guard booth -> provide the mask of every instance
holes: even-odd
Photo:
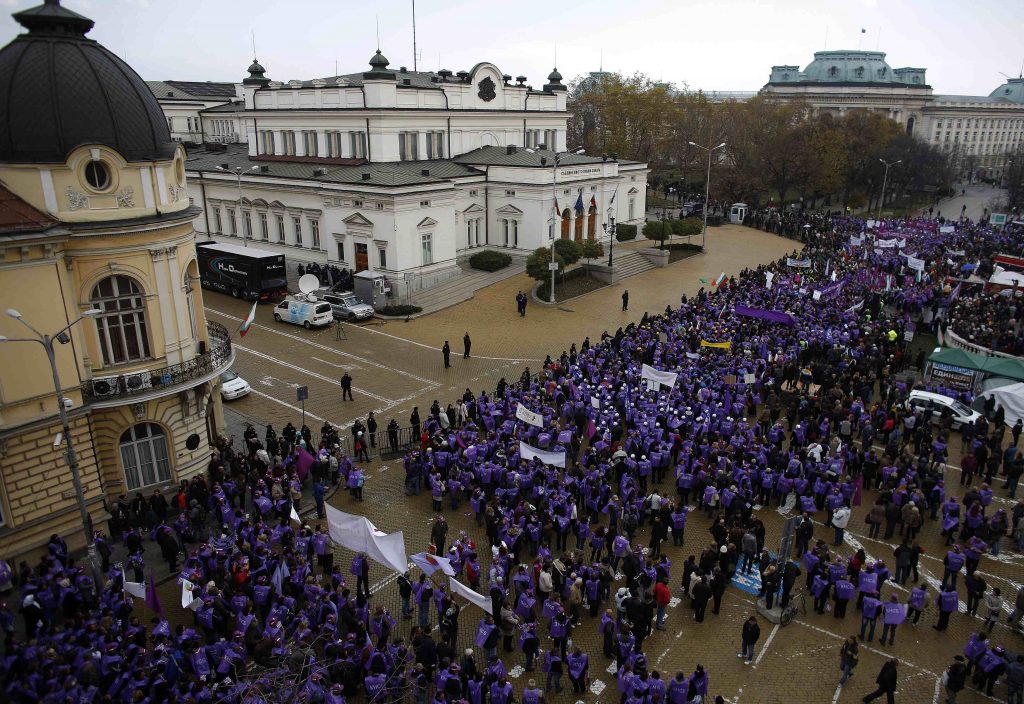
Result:
[[[732,224],[742,224],[746,214],[748,206],[744,203],[735,203],[731,206],[729,219]]]
[[[353,293],[362,301],[372,306],[378,310],[388,305],[388,295],[390,291],[390,285],[385,274],[376,271],[364,270],[353,275]]]

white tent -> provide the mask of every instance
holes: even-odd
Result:
[[[981,394],[982,398],[994,397],[997,404],[1002,406],[1005,412],[1005,422],[1007,426],[1014,426],[1018,419],[1024,418],[1024,383],[1014,383],[986,391]]]

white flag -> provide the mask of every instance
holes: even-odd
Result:
[[[291,520],[295,521],[301,525],[302,524],[302,520],[296,510],[294,503],[291,504],[290,516]]]
[[[479,607],[487,613],[492,614],[492,603],[489,597],[478,593],[451,577],[449,581],[451,592],[461,596]]]
[[[536,427],[541,428],[543,427],[543,415],[529,410],[523,403],[518,403],[515,416],[516,418]]]
[[[520,454],[521,458],[527,461],[538,458],[545,464],[565,468],[565,452],[554,452],[535,448],[522,441],[520,443]]]

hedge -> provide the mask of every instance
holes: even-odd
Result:
[[[473,254],[469,259],[469,264],[473,269],[490,272],[494,272],[506,267],[511,263],[512,259],[510,255],[500,252],[492,250],[487,250]]]
[[[380,314],[386,316],[404,316],[418,313],[423,310],[420,306],[405,304],[399,304],[395,305],[387,305],[379,311]]]
[[[635,239],[637,235],[637,226],[635,225],[619,224],[616,228],[616,240],[622,242]]]

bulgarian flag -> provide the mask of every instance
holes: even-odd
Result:
[[[714,281],[713,285],[716,287],[720,286],[727,278],[726,274],[723,271],[718,278]]]
[[[243,322],[239,329],[239,333],[241,337],[245,336],[254,321],[256,313],[257,302],[254,302],[249,314]]]

